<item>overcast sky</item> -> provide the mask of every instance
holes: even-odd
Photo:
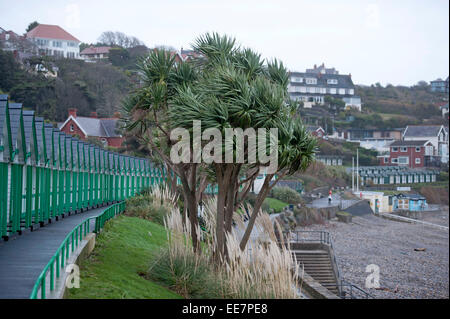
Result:
[[[261,53],[264,58],[278,57],[291,70],[302,71],[314,65],[323,63],[327,66],[336,68],[342,74],[351,73],[355,83],[360,84],[386,83],[412,85],[421,80],[429,81],[438,78],[447,78],[449,71],[449,0],[402,0],[388,1],[344,0],[244,1],[227,0],[223,1],[204,0],[188,1],[171,0],[159,1],[129,0],[123,1],[101,0],[18,0],[12,1],[0,0],[0,27],[22,34],[30,22],[36,20],[40,23],[60,25],[83,42],[95,42],[103,31],[120,31],[139,38],[148,46],[169,45],[179,49],[189,47],[196,37],[207,31],[215,31],[235,36],[238,42]]]

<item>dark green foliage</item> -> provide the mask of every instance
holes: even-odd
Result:
[[[27,32],[31,31],[33,29],[40,24],[36,21],[35,21],[31,23],[30,23],[27,28],[26,31]]]
[[[115,66],[125,66],[129,61],[129,57],[130,59],[129,53],[126,49],[120,48],[113,48],[109,50],[109,54],[108,57],[111,63]]]
[[[300,194],[294,190],[288,187],[274,187],[271,191],[269,196],[289,204],[297,204],[301,202],[302,198]]]
[[[137,217],[144,219],[149,220],[158,224],[163,225],[165,216],[169,213],[168,208],[159,204],[154,202],[154,198],[148,193],[150,192],[144,190],[142,194],[134,197],[127,200],[127,206],[126,215],[130,216]]]
[[[100,117],[112,117],[123,97],[128,91],[129,85],[128,80],[124,73],[108,64],[100,62],[96,63],[86,63],[80,60],[64,59],[53,60],[50,58],[34,57],[26,61],[26,66],[28,70],[15,61],[12,53],[0,50],[0,89],[10,94],[10,98],[16,102],[23,103],[25,108],[36,110],[37,114],[53,121],[62,121],[66,119],[69,108],[77,108],[79,116],[89,116],[92,111],[97,111]],[[54,67],[58,67],[58,77],[45,77],[43,72],[32,72],[38,64],[50,70]]]

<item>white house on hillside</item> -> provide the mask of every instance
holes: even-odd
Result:
[[[26,38],[31,40],[39,47],[39,54],[44,55],[48,55],[57,57],[72,58],[79,59],[80,57],[79,47],[80,41],[76,38],[60,27],[56,25],[40,24],[31,30],[26,34]]]
[[[350,109],[352,108],[361,111],[361,98],[355,94],[355,87],[352,80],[351,75],[340,75],[338,71],[333,68],[326,68],[324,64],[318,67],[315,65],[313,69],[307,69],[306,72],[290,72],[288,91],[292,100],[302,101],[304,108],[310,108],[314,105],[323,105],[325,102],[325,97],[329,96],[343,100],[345,103],[345,108]]]

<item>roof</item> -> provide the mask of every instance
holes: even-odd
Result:
[[[390,147],[407,146],[411,146],[415,147],[419,146],[423,146],[430,141],[424,140],[415,140],[413,141],[396,141],[390,144]]]
[[[117,132],[116,127],[117,129],[117,123],[119,119],[108,118],[100,119],[102,118],[82,117],[79,116],[75,117],[70,116],[60,127],[60,129],[66,125],[70,118],[74,120],[74,121],[79,127],[87,136],[104,137],[120,137],[121,135]]]
[[[405,194],[398,194],[397,197],[402,197],[411,199],[416,200],[423,200],[427,199],[423,196],[419,194],[411,194],[407,193]]]
[[[348,89],[354,88],[354,85],[350,75],[328,74],[323,74],[300,72],[291,72],[290,75],[291,77],[294,76],[306,78],[313,78],[317,79],[317,84],[306,84],[306,81],[300,82],[290,82],[290,86],[304,86],[325,87],[346,88],[350,88]],[[336,79],[338,82],[338,84],[330,84],[326,81],[330,79]]]
[[[111,48],[112,47],[107,46],[95,47],[91,46],[89,47],[84,49],[80,54],[81,55],[100,54],[107,54]]]
[[[60,27],[56,25],[39,24],[39,25],[34,28],[31,30],[26,34],[27,38],[37,38],[56,39],[72,41],[81,42],[81,41],[76,38]]]
[[[438,136],[439,133],[443,127],[442,125],[419,125],[417,126],[407,126],[404,133],[403,137],[434,137]]]
[[[16,40],[21,38],[21,36],[10,30],[11,31],[5,31],[0,33],[0,40],[5,41],[6,41],[6,35],[9,35],[9,40],[15,39]]]
[[[325,131],[324,130],[322,127],[318,126],[306,126],[306,130],[309,132],[315,132],[319,130]]]

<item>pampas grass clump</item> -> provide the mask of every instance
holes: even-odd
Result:
[[[241,235],[245,230],[246,224],[240,215],[235,213],[233,218],[234,226],[231,233],[226,234],[227,244],[226,248],[227,256],[219,265],[213,262],[214,251],[216,242],[216,198],[212,198],[205,203],[205,209],[203,213],[205,232],[197,231],[202,234],[202,254],[194,253],[190,238],[191,227],[188,219],[183,223],[182,217],[178,209],[172,209],[165,219],[164,223],[167,230],[168,242],[168,249],[162,254],[166,260],[159,259],[165,266],[166,277],[171,277],[172,279],[164,281],[186,297],[199,297],[206,294],[210,297],[219,298],[275,298],[279,299],[294,298],[299,298],[298,292],[299,288],[297,268],[289,248],[278,244],[273,223],[267,213],[261,213],[256,220],[254,232],[246,248],[242,251],[239,246]],[[157,271],[158,266],[152,265],[150,272],[155,275]],[[251,207],[247,207],[251,215]],[[199,288],[198,282],[202,283]],[[276,222],[275,227],[279,227]]]

